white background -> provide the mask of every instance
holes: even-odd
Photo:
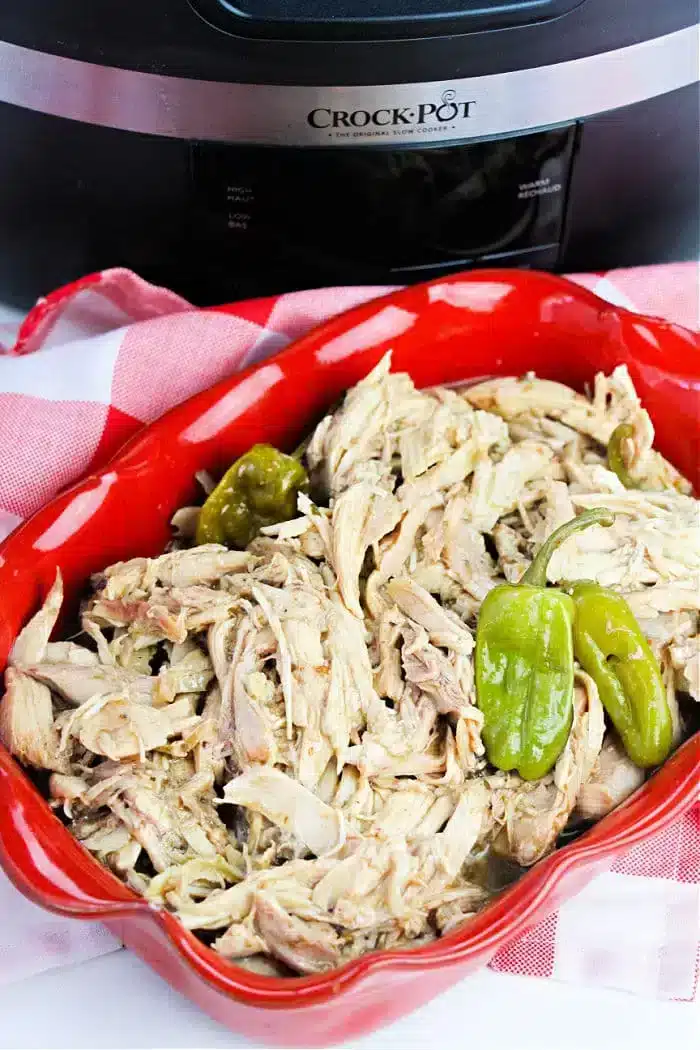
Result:
[[[582,989],[574,986],[483,971],[469,978],[407,1018],[368,1037],[345,1045],[350,1050],[531,1050],[695,1050],[700,1046],[700,1007],[698,1003],[663,1003],[617,992]],[[5,1050],[61,1050],[185,1048],[245,1048],[255,1045],[215,1024],[173,990],[130,953],[121,951],[92,961],[0,988],[0,1046]]]

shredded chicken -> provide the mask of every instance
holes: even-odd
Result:
[[[645,781],[607,722],[594,681],[577,668],[573,724],[552,772],[532,783],[487,763],[474,673],[475,634],[481,602],[495,585],[518,581],[545,540],[560,525],[593,505],[615,512],[613,528],[591,528],[567,541],[549,562],[549,581],[591,577],[625,595],[659,662],[674,724],[674,745],[683,738],[685,703],[700,699],[700,516],[688,483],[653,449],[653,428],[624,365],[596,378],[591,397],[535,376],[489,380],[461,390],[417,390],[408,375],[391,373],[389,354],[316,428],[306,452],[312,491],[299,497],[297,517],[264,529],[245,552],[193,544],[199,507],[182,508],[173,519],[175,538],[166,554],[116,563],[95,576],[72,641],[50,641],[64,601],[61,574],[12,647],[0,711],[0,739],[21,762],[50,772],[48,793],[83,846],[137,892],[211,938],[216,952],[260,974],[314,974],[373,950],[417,946],[468,921],[492,896],[488,862],[528,867],[552,850],[569,821],[598,820]],[[606,443],[620,422],[633,428],[624,455],[636,487],[627,490],[606,463]]]
[[[524,867],[530,866],[551,850],[574,808],[579,794],[590,778],[602,746],[605,730],[604,716],[596,685],[590,677],[581,671],[577,677],[574,701],[574,719],[568,742],[551,773],[536,782],[525,782],[515,775],[508,775],[504,782],[499,774],[490,779],[494,788],[493,803],[494,819],[501,828],[494,845],[498,852]]]
[[[643,771],[637,767],[625,753],[618,738],[610,732],[606,738],[587,782],[583,784],[577,799],[576,812],[582,819],[595,820],[600,819],[619,805],[644,783],[645,776]]]
[[[25,674],[10,668],[5,673],[6,690],[0,709],[0,738],[10,752],[24,762],[32,766],[57,771],[67,771],[69,765],[61,753],[59,745],[59,735],[54,720],[51,692],[46,686]]]
[[[32,664],[39,664],[45,659],[50,636],[55,626],[63,601],[63,585],[61,573],[57,571],[55,581],[41,609],[26,625],[17,637],[10,653],[9,663],[15,667],[22,668]]]

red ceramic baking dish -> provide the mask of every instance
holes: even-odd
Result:
[[[257,440],[292,447],[344,389],[359,381],[390,347],[396,369],[408,371],[419,386],[529,371],[583,388],[596,372],[626,362],[656,427],[658,448],[700,488],[700,347],[694,334],[657,319],[638,316],[610,305],[563,279],[542,274],[493,270],[449,277],[378,299],[323,325],[277,356],[190,399],[141,432],[110,462],[63,493],[15,532],[0,546],[0,671],[4,668],[12,640],[45,595],[60,565],[73,611],[89,574],[119,559],[160,552],[168,539],[170,514],[195,496],[194,472],[201,468],[222,469]],[[495,952],[562,903],[629,847],[669,825],[693,802],[700,777],[700,734],[695,734],[636,795],[579,839],[545,859],[462,928],[422,949],[372,954],[326,975],[285,980],[254,975],[220,958],[181,926],[171,914],[155,910],[105,871],[70,835],[18,765],[0,747],[0,862],[20,890],[43,907],[77,918],[101,920],[169,982],[224,1025],[268,1044],[321,1047],[366,1033],[418,1007],[461,978],[488,962]]]

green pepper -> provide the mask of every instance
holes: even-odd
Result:
[[[602,703],[620,736],[626,752],[636,765],[644,769],[658,765],[668,756],[672,746],[673,724],[658,664],[629,606],[623,597],[592,582],[582,581],[567,586],[575,605],[574,650],[576,659],[596,683]]]
[[[573,599],[559,589],[547,588],[546,571],[553,552],[572,535],[595,524],[612,525],[613,515],[605,509],[591,509],[561,526],[545,542],[519,583],[498,585],[488,593],[481,606],[477,627],[475,662],[477,704],[484,716],[482,733],[489,762],[503,771],[516,770],[525,780],[536,780],[548,773],[566,744],[573,717],[574,662],[572,634],[575,608]]]
[[[635,432],[634,427],[628,423],[622,423],[617,426],[610,437],[607,448],[607,458],[608,468],[615,473],[624,486],[629,489],[640,487],[629,471],[631,454],[634,450],[633,440]]]
[[[297,493],[308,490],[308,476],[299,459],[304,449],[297,450],[299,455],[286,455],[268,444],[257,444],[234,463],[204,503],[199,517],[196,534],[196,544],[219,543],[243,550],[259,532],[261,528],[291,519],[297,514]]]

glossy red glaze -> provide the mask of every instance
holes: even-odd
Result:
[[[320,327],[277,357],[195,396],[137,435],[110,464],[64,492],[0,545],[0,671],[4,667],[13,638],[44,596],[60,566],[72,612],[89,575],[115,560],[159,552],[169,537],[169,516],[195,495],[194,472],[200,468],[222,469],[256,440],[292,447],[343,390],[361,379],[389,347],[394,351],[394,368],[409,371],[419,386],[489,375],[535,372],[582,388],[596,373],[626,362],[655,424],[659,448],[700,488],[700,347],[695,335],[657,319],[641,317],[612,306],[563,279],[541,274],[495,270],[454,276],[404,290],[358,308]],[[0,746],[0,861],[19,889],[42,906],[72,916],[102,920],[167,980],[225,1025],[265,1043],[319,1047],[363,1034],[412,1010],[484,963],[500,948],[550,912],[631,846],[665,827],[693,802],[700,776],[700,738],[697,734],[627,803],[578,840],[544,860],[463,928],[420,950],[369,955],[331,974],[285,981],[253,975],[219,958],[168,914],[154,911],[91,858],[63,827],[17,764]]]

